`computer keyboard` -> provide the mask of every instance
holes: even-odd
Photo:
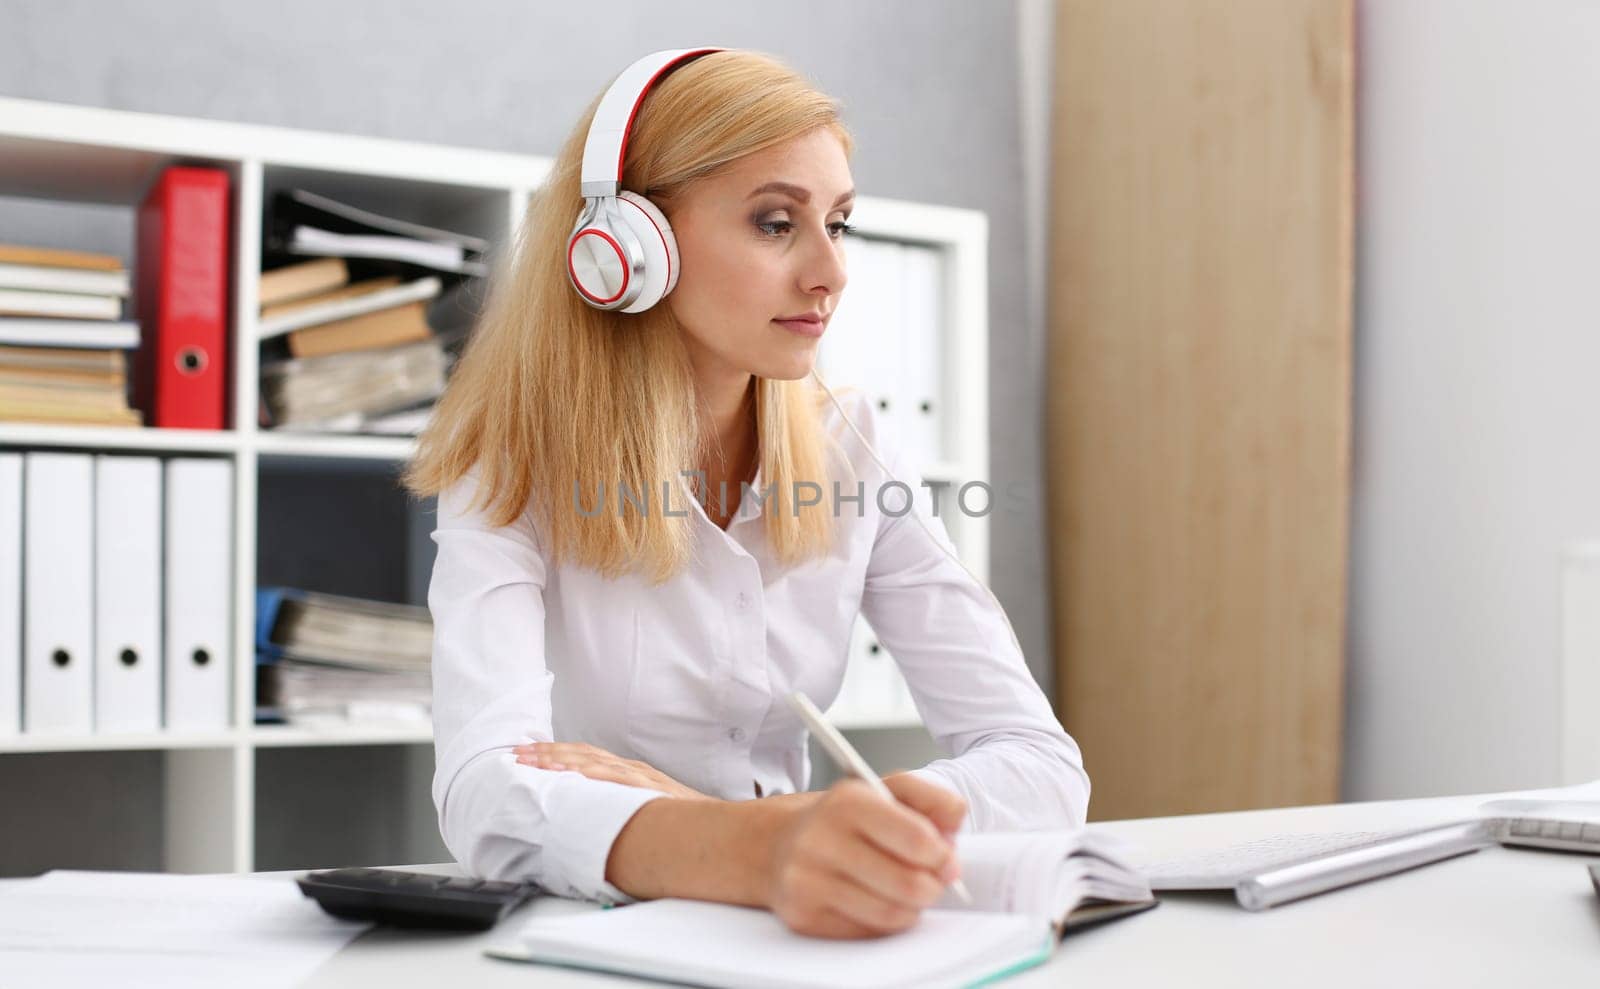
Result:
[[[1328,854],[1375,845],[1401,835],[1412,833],[1412,829],[1389,831],[1368,831],[1274,835],[1269,837],[1226,847],[1182,856],[1143,866],[1142,870],[1156,889],[1195,888],[1226,888],[1244,879],[1285,865],[1311,860]]]
[[[1562,821],[1528,817],[1495,819],[1492,825],[1492,832],[1497,841],[1505,845],[1545,848],[1581,852],[1600,855],[1600,822]]]

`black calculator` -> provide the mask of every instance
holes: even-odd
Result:
[[[538,884],[491,881],[388,869],[352,868],[311,872],[295,880],[304,894],[315,900],[326,912],[344,919],[370,921],[404,927],[467,930],[484,930],[492,927],[510,911],[540,891]]]

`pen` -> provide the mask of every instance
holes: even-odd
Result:
[[[894,795],[838,730],[827,721],[822,713],[804,692],[795,691],[789,695],[789,701],[814,736],[843,772],[865,782],[879,796],[892,802],[896,801]],[[948,887],[966,904],[971,905],[973,900],[959,876]]]

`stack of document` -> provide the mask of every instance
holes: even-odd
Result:
[[[371,925],[332,918],[302,895],[292,880],[129,873],[55,871],[35,879],[7,881],[0,891],[0,985],[53,987],[161,986],[165,989],[265,989],[296,985]]]
[[[489,242],[479,237],[433,227],[335,200],[307,189],[285,189],[273,194],[267,222],[260,290],[261,426],[327,432],[410,433],[427,423],[427,409],[443,390],[445,379],[475,318]]]
[[[427,608],[268,586],[257,591],[258,720],[280,720],[298,723],[402,721],[426,724],[430,720],[432,620]]]
[[[139,344],[138,324],[120,319],[129,289],[129,277],[118,257],[0,243],[0,420],[127,426],[139,426],[143,418],[127,404],[128,351]]]

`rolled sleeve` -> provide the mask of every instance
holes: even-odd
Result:
[[[664,793],[516,763],[512,747],[532,741],[552,741],[551,691],[555,676],[547,669],[544,646],[546,564],[527,516],[506,527],[491,526],[479,512],[468,510],[477,483],[471,474],[440,495],[434,540],[438,549],[427,598],[434,622],[433,692],[436,768],[432,790],[443,841],[465,871],[480,878],[534,882],[559,895],[617,903],[632,899],[605,880],[605,865],[616,836],[640,806]]]

